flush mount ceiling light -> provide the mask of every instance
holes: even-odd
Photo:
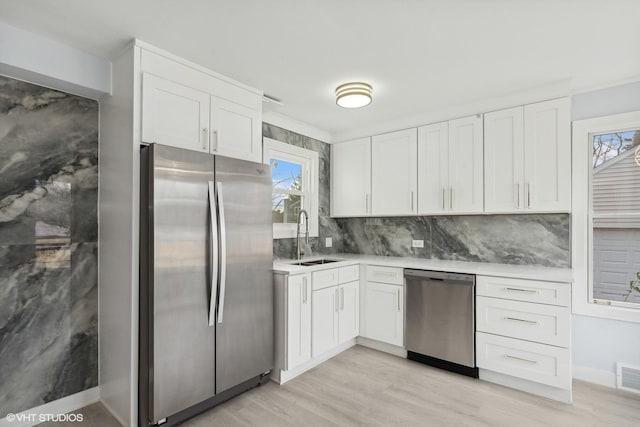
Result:
[[[337,87],[335,91],[336,97],[336,102],[338,106],[346,108],[359,108],[368,105],[372,100],[372,88],[370,84],[359,82],[352,82],[343,84]]]

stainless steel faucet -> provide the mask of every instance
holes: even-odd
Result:
[[[300,225],[302,216],[304,213],[306,230],[305,233],[305,242],[308,246],[309,242],[309,223],[307,210],[301,209],[298,216],[297,220],[296,241],[296,259],[299,260],[304,253],[300,248]]]

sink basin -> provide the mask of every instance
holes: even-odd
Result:
[[[343,260],[329,259],[322,258],[320,259],[313,260],[303,261],[305,260],[292,262],[291,264],[295,265],[304,266],[312,266],[325,264],[342,261]]]

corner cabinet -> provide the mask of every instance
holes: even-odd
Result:
[[[371,148],[371,165],[372,174],[371,185],[372,189],[371,212],[372,216],[415,215],[417,210],[417,130],[415,128],[372,137]]]
[[[355,217],[371,215],[371,138],[363,138],[356,140],[331,145],[331,216],[336,217]]]
[[[257,91],[196,69],[192,66],[178,62],[173,58],[148,51],[142,51],[141,57],[142,81],[142,112],[141,143],[157,143],[257,162],[262,162],[261,120],[262,94]]]
[[[571,160],[569,102],[568,98],[562,98],[489,113],[485,114],[485,208],[486,212],[505,213],[564,212],[570,212]]]

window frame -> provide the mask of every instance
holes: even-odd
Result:
[[[319,163],[319,157],[317,152],[289,144],[269,138],[263,136],[263,162],[268,165],[270,158],[275,158],[290,162],[297,163],[302,165],[302,175],[303,189],[302,193],[303,207],[309,214],[309,237],[318,237],[319,175],[318,177]],[[296,238],[296,223],[273,223],[273,239]],[[279,194],[298,194],[298,191],[284,190],[279,191],[275,191]],[[307,227],[302,222],[302,231]],[[308,189],[304,190],[305,185]]]
[[[640,323],[640,305],[629,303],[609,303],[593,298],[593,271],[593,249],[592,245],[593,219],[591,214],[592,206],[591,187],[592,189],[593,136],[601,134],[640,129],[640,111],[581,120],[573,122],[572,149],[572,263],[574,274],[574,281],[572,295],[572,311],[576,314]]]

